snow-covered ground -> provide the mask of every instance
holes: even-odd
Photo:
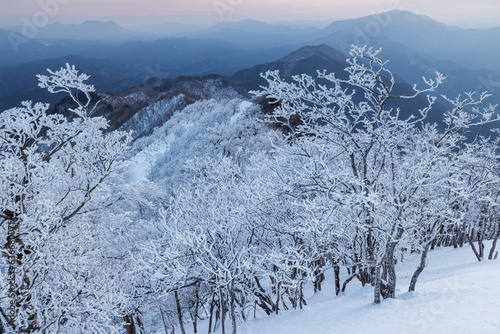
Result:
[[[255,138],[262,125],[256,126],[258,122],[255,116],[257,106],[248,101],[240,99],[225,100],[219,101],[214,99],[199,101],[191,104],[182,109],[174,111],[168,120],[154,130],[152,134],[136,139],[130,154],[131,168],[125,177],[127,182],[138,182],[149,178],[156,167],[156,178],[149,180],[164,185],[168,183],[176,186],[181,181],[172,174],[182,175],[186,161],[195,158],[213,158],[222,153],[225,149],[234,153],[243,148],[250,153],[264,148],[258,144],[270,145],[267,136],[262,136],[260,141]],[[148,112],[152,114],[149,118],[160,118],[151,107]],[[253,145],[260,149],[252,149]],[[252,141],[248,142],[249,137]]]
[[[383,300],[380,305],[373,305],[373,288],[369,286],[361,287],[360,283],[352,281],[347,287],[345,294],[334,297],[332,275],[328,275],[326,283],[320,293],[312,296],[312,291],[308,291],[307,305],[301,310],[284,311],[277,315],[254,319],[238,324],[238,334],[301,334],[402,333],[451,333],[484,334],[500,333],[500,260],[478,262],[468,245],[461,249],[445,248],[429,252],[428,266],[420,276],[414,293],[407,292],[408,284],[419,260],[419,256],[410,256],[401,264],[397,265],[398,277],[397,299],[391,300]],[[206,323],[201,323],[198,333],[207,333]],[[229,320],[226,327],[226,333],[232,333]],[[187,324],[186,329],[188,333],[192,333],[192,327]],[[214,333],[221,334],[220,328]],[[489,243],[485,249],[489,251]]]

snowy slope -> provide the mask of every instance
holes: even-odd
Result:
[[[239,89],[226,79],[216,75],[202,77],[181,77],[167,81],[151,90],[147,92],[155,98],[147,100],[147,107],[143,107],[124,123],[120,129],[126,131],[132,130],[134,139],[151,134],[153,129],[161,126],[177,111],[184,109],[189,105],[198,101],[211,100],[222,101],[228,99],[239,99],[243,98]],[[133,101],[125,105],[132,105]],[[147,99],[137,99],[143,101]]]
[[[373,305],[373,288],[369,286],[363,287],[357,282],[350,282],[344,295],[334,296],[332,274],[328,275],[322,292],[314,295],[309,290],[308,305],[301,310],[283,311],[278,315],[253,319],[238,325],[238,334],[294,334],[409,333],[472,333],[477,334],[500,333],[500,260],[477,262],[469,246],[461,249],[445,248],[430,252],[429,257],[429,265],[421,275],[414,294],[406,292],[412,274],[419,260],[418,256],[411,256],[402,264],[398,265],[398,283],[397,300],[383,300],[380,305]],[[207,324],[203,323],[199,332],[207,333]],[[187,333],[192,333],[192,328],[187,324]],[[230,322],[226,327],[226,332],[230,333]],[[214,333],[221,334],[220,328]]]
[[[158,107],[155,115],[165,114],[166,110],[172,114],[163,125],[155,129],[151,135],[142,137],[136,140],[131,151],[130,159],[133,165],[127,176],[128,182],[135,182],[145,179],[155,182],[168,190],[172,189],[190,177],[185,170],[185,162],[192,159],[203,159],[217,156],[217,154],[233,154],[239,157],[246,156],[269,145],[266,135],[258,136],[259,133],[267,133],[267,127],[257,122],[256,115],[259,107],[243,99],[226,99],[219,101],[212,99],[198,101],[183,108],[175,109],[178,105],[173,103]]]

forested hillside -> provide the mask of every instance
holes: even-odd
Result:
[[[45,0],[36,2],[0,0],[0,334],[188,334],[485,333],[500,332],[498,240],[500,236],[500,60],[500,28],[490,27],[473,16],[483,3],[482,21],[499,11],[500,5],[489,1],[424,4],[420,1],[404,2],[404,6],[448,20],[441,21],[405,10],[400,2],[377,8],[378,2],[297,2],[272,0],[247,2],[228,0],[196,2]],[[464,11],[481,29],[458,27],[450,19]],[[289,18],[291,12],[300,12],[297,21]],[[313,11],[317,19],[306,19]]]
[[[497,128],[500,118],[484,92],[435,97],[435,91],[447,81],[441,72],[403,90],[378,49],[353,46],[342,73],[325,72],[282,76],[268,64],[261,90],[249,94],[225,79],[217,76],[160,81],[118,95],[95,92],[95,87],[86,83],[89,77],[70,65],[37,77],[41,88],[70,95],[70,99],[50,108],[47,104],[29,102],[0,114],[2,232],[6,237],[3,275],[2,326],[3,332],[50,333],[120,333],[190,331],[238,332],[247,320],[310,307],[319,297],[331,300],[325,309],[347,307],[361,300],[382,317],[396,302],[402,307],[425,303],[425,295],[414,301],[403,291],[418,291],[433,248],[466,248],[477,261],[497,260],[496,242],[500,234],[498,215],[499,186],[498,131],[482,136],[483,127]],[[362,285],[361,299],[340,297],[352,287]],[[131,109],[126,119],[113,121],[113,112],[122,114]],[[484,266],[468,266],[471,275]],[[293,55],[280,64],[295,64]]]

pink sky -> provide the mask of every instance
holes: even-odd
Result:
[[[30,17],[44,11],[49,13],[52,21],[62,21],[66,23],[73,20],[77,23],[84,19],[97,19],[101,17],[126,15],[131,16],[143,16],[152,15],[159,16],[202,15],[214,20],[232,20],[246,18],[263,19],[267,21],[289,19],[334,19],[353,18],[387,11],[393,9],[410,10],[419,14],[424,14],[443,22],[468,27],[500,26],[500,0],[337,0],[139,0],[0,0],[0,25],[15,24],[23,16]],[[43,4],[50,4],[44,8]]]

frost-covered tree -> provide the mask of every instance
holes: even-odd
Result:
[[[192,170],[186,167],[186,162],[194,157],[199,158],[213,159],[220,155],[231,156],[241,163],[246,164],[250,155],[255,151],[265,149],[268,142],[266,136],[269,129],[257,119],[258,109],[256,105],[240,99],[225,100],[220,101],[212,100],[204,100],[196,102],[183,109],[176,111],[170,119],[163,125],[155,130],[151,136],[137,140],[131,152],[136,154],[132,159],[138,163],[136,171],[143,176],[163,187],[170,196],[179,185],[191,182]]]
[[[338,271],[339,265],[346,263],[346,254],[351,251],[346,247],[349,243],[347,230],[351,228],[347,217],[338,209],[339,205],[327,190],[331,185],[329,177],[334,174],[340,178],[342,171],[335,159],[329,159],[328,146],[320,145],[321,138],[311,141],[302,141],[291,147],[278,137],[274,137],[275,148],[271,154],[262,154],[255,157],[250,168],[252,172],[253,195],[255,215],[259,219],[261,228],[265,233],[265,249],[272,255],[269,259],[270,266],[276,266],[275,272],[270,272],[283,287],[283,293],[288,294],[293,307],[301,306],[301,286],[305,283],[313,282],[316,290],[320,290],[325,270],[332,266],[336,269],[337,293],[340,292]],[[320,156],[326,158],[322,162],[310,158]],[[322,192],[317,189],[326,190]]]
[[[259,237],[254,234],[256,228],[247,208],[248,195],[243,189],[245,183],[241,167],[230,157],[219,156],[208,160],[193,159],[188,167],[194,172],[192,180],[178,189],[167,208],[151,233],[149,239],[143,246],[143,254],[138,259],[138,267],[150,273],[150,277],[164,294],[174,293],[176,300],[180,290],[200,283],[207,287],[207,292],[217,297],[217,316],[224,331],[226,312],[232,324],[232,332],[236,333],[237,318],[244,316],[245,309],[240,307],[248,293],[248,281],[252,281],[261,269],[259,262],[259,254],[255,249]],[[213,307],[207,316],[212,317]]]
[[[134,144],[131,153],[137,152],[131,159],[138,163],[131,177],[147,177],[165,190],[168,197],[173,196],[175,207],[179,208],[190,203],[186,198],[196,191],[211,184],[211,191],[218,187],[218,181],[225,185],[226,179],[219,180],[214,174],[222,175],[222,170],[230,165],[233,170],[238,170],[239,177],[227,187],[233,189],[234,195],[227,194],[229,202],[234,204],[233,198],[238,194],[248,196],[245,170],[248,166],[252,154],[258,151],[266,151],[270,146],[267,136],[273,132],[261,119],[258,106],[250,102],[239,99],[217,101],[213,100],[200,101],[174,113],[172,117],[148,137],[138,139]],[[195,327],[198,312],[198,318],[208,317],[213,327],[221,324],[221,291],[212,282],[188,278],[199,277],[200,272],[192,273],[183,278],[185,284],[179,283],[179,276],[160,279],[155,271],[150,268],[135,271],[138,287],[133,294],[138,297],[134,300],[142,299],[140,309],[144,312],[158,312],[161,307],[167,320],[167,327],[175,324],[168,323],[169,315],[178,313],[174,291],[178,291],[178,298],[184,323],[191,321]],[[143,243],[143,249],[148,245],[149,252],[132,252],[138,263],[138,268],[148,268],[141,258],[151,255],[152,249],[177,249],[171,247],[183,244],[164,239],[165,226],[163,218],[146,221],[142,224],[135,224],[143,231],[131,232],[131,240],[137,241],[137,235],[145,235],[147,240]],[[238,297],[236,305],[236,318],[244,317],[248,311],[243,312],[242,308],[255,299],[255,293],[270,301],[265,290],[264,295],[253,277],[246,277],[247,293],[238,292],[238,296],[245,296],[246,301]],[[170,222],[171,205],[167,205],[165,221]],[[249,207],[250,199],[243,200],[246,214],[251,211]],[[224,287],[222,303],[228,306],[227,292]],[[190,268],[198,268],[187,261],[181,264]],[[268,307],[267,312],[275,311],[272,305]],[[215,205],[207,199],[205,205]],[[167,269],[162,275],[169,275]],[[155,295],[153,291],[162,292]],[[163,202],[170,203],[168,198]],[[187,228],[191,225],[182,225]]]
[[[457,164],[459,168],[454,177],[455,183],[453,208],[455,215],[461,215],[461,222],[455,233],[460,235],[462,239],[468,241],[479,262],[485,258],[485,246],[483,240],[488,239],[497,240],[498,230],[499,189],[500,181],[500,161],[498,141],[494,142],[488,139],[480,138],[476,142],[465,144],[457,158]],[[492,258],[495,251],[496,243],[495,241],[487,258]],[[474,241],[478,244],[476,249]]]
[[[481,125],[493,120],[494,107],[476,108],[488,95],[482,94],[477,100],[471,92],[465,99],[446,99],[453,107],[444,117],[445,130],[426,124],[426,118],[436,101],[436,97],[427,96],[428,105],[414,116],[394,106],[397,100],[407,100],[434,91],[445,79],[439,72],[434,80],[424,80],[426,87],[420,90],[415,84],[413,94],[409,96],[398,96],[395,76],[386,68],[387,62],[378,57],[379,52],[365,47],[353,47],[346,71],[347,79],[338,78],[334,73],[318,72],[318,81],[306,74],[294,76],[292,82],[283,81],[277,72],[268,72],[262,75],[269,83],[259,94],[275,100],[277,105],[271,119],[286,127],[288,144],[277,149],[275,157],[279,167],[274,168],[288,195],[300,199],[304,207],[315,208],[309,212],[328,212],[314,226],[329,226],[332,239],[329,246],[333,256],[352,264],[357,277],[364,283],[375,285],[375,303],[380,302],[380,294],[394,298],[396,283],[395,265],[398,249],[408,248],[415,244],[414,237],[427,232],[432,221],[449,222],[452,216],[441,210],[443,206],[439,204],[450,190],[456,167],[456,154],[465,138],[462,134],[474,125]],[[352,243],[336,254],[335,245],[342,238]],[[317,216],[309,217],[317,222]]]
[[[75,103],[70,119],[60,114],[47,114],[48,104],[24,102],[22,107],[6,110],[0,114],[0,217],[2,221],[0,232],[3,240],[1,316],[7,332],[29,333],[118,333],[123,326],[121,310],[128,303],[121,288],[123,264],[118,261],[110,241],[120,223],[127,220],[127,216],[120,213],[120,202],[126,197],[126,189],[120,185],[125,165],[121,158],[129,146],[130,134],[121,132],[104,133],[109,125],[103,117],[92,117],[93,110],[90,95],[94,87],[85,83],[89,76],[78,72],[74,67],[68,65],[57,71],[49,71],[50,75],[39,75],[39,86],[53,93],[63,92],[69,94]]]

